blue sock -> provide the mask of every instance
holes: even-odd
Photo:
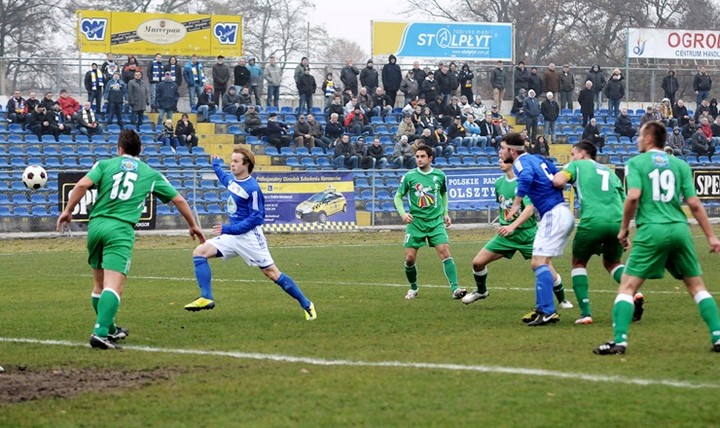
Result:
[[[213,300],[211,285],[211,280],[212,276],[210,267],[207,258],[199,256],[193,257],[195,274],[201,293],[201,297],[208,299]]]
[[[304,295],[292,278],[283,273],[281,274],[275,283],[281,287],[284,291],[298,301],[303,308],[304,309],[308,309],[311,303]]]
[[[536,283],[536,296],[538,308],[544,313],[551,314],[555,312],[555,307],[553,289],[554,280],[552,274],[548,265],[542,265],[535,269]]]

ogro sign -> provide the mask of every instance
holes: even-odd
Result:
[[[187,32],[186,27],[181,23],[167,19],[151,19],[153,20],[146,21],[139,25],[136,31],[138,37],[147,42],[162,45],[177,43],[184,38]]]

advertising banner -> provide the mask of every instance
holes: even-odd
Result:
[[[433,23],[421,22],[394,22],[372,21],[372,56],[393,55],[400,57],[423,58],[438,58],[483,61],[500,60],[513,61],[513,28],[511,23],[437,22]]]
[[[627,57],[632,58],[684,59],[720,59],[720,31],[685,30],[677,29],[628,28],[628,38]]]
[[[164,55],[188,56],[194,54],[201,56],[240,56],[242,52],[242,17],[225,15],[201,15],[113,12],[81,10],[77,12],[77,25],[78,45],[82,52],[89,52],[143,55],[152,56],[159,52]]]
[[[494,185],[495,181],[504,174],[500,169],[491,170],[487,169],[481,170],[459,170],[445,169],[447,179],[448,195],[448,201],[450,209],[457,209],[458,205],[467,204],[485,204],[492,205],[496,203],[496,197]]]
[[[261,172],[254,176],[260,185],[265,197],[265,229],[272,231],[351,229],[356,226],[355,195],[352,172],[330,172],[299,171],[276,173]]]

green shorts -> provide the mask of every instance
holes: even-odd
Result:
[[[510,235],[505,237],[498,235],[494,236],[484,247],[484,249],[507,258],[512,258],[517,250],[520,252],[524,259],[528,260],[532,257],[533,243],[537,230],[537,226],[523,229],[517,229]]]
[[[102,217],[96,217],[89,222],[87,243],[88,253],[88,263],[94,269],[106,269],[119,272],[125,275],[129,272],[131,261],[131,257],[135,239],[135,232],[132,224],[114,219]]]
[[[646,279],[663,278],[665,268],[677,279],[703,275],[698,261],[694,245],[691,238],[689,226],[685,223],[668,223],[666,224],[647,224],[640,226],[633,241],[629,257],[626,264],[625,273],[631,275]]]
[[[617,262],[621,260],[624,250],[622,245],[617,238],[621,226],[620,222],[613,223],[599,222],[592,223],[582,222],[578,225],[577,230],[573,243],[573,257],[581,261],[587,262],[594,255],[598,255],[602,254],[604,259],[611,262]]]
[[[446,229],[443,216],[437,219],[428,221],[427,219],[421,221],[416,218],[413,222],[406,225],[406,233],[404,239],[404,248],[419,248],[425,246],[426,242],[430,247],[434,247],[438,245],[449,243],[449,238]]]

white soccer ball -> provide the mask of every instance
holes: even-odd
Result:
[[[48,177],[46,170],[42,166],[34,165],[29,165],[24,171],[22,176],[22,180],[24,184],[28,189],[35,190],[42,188],[46,185]]]

